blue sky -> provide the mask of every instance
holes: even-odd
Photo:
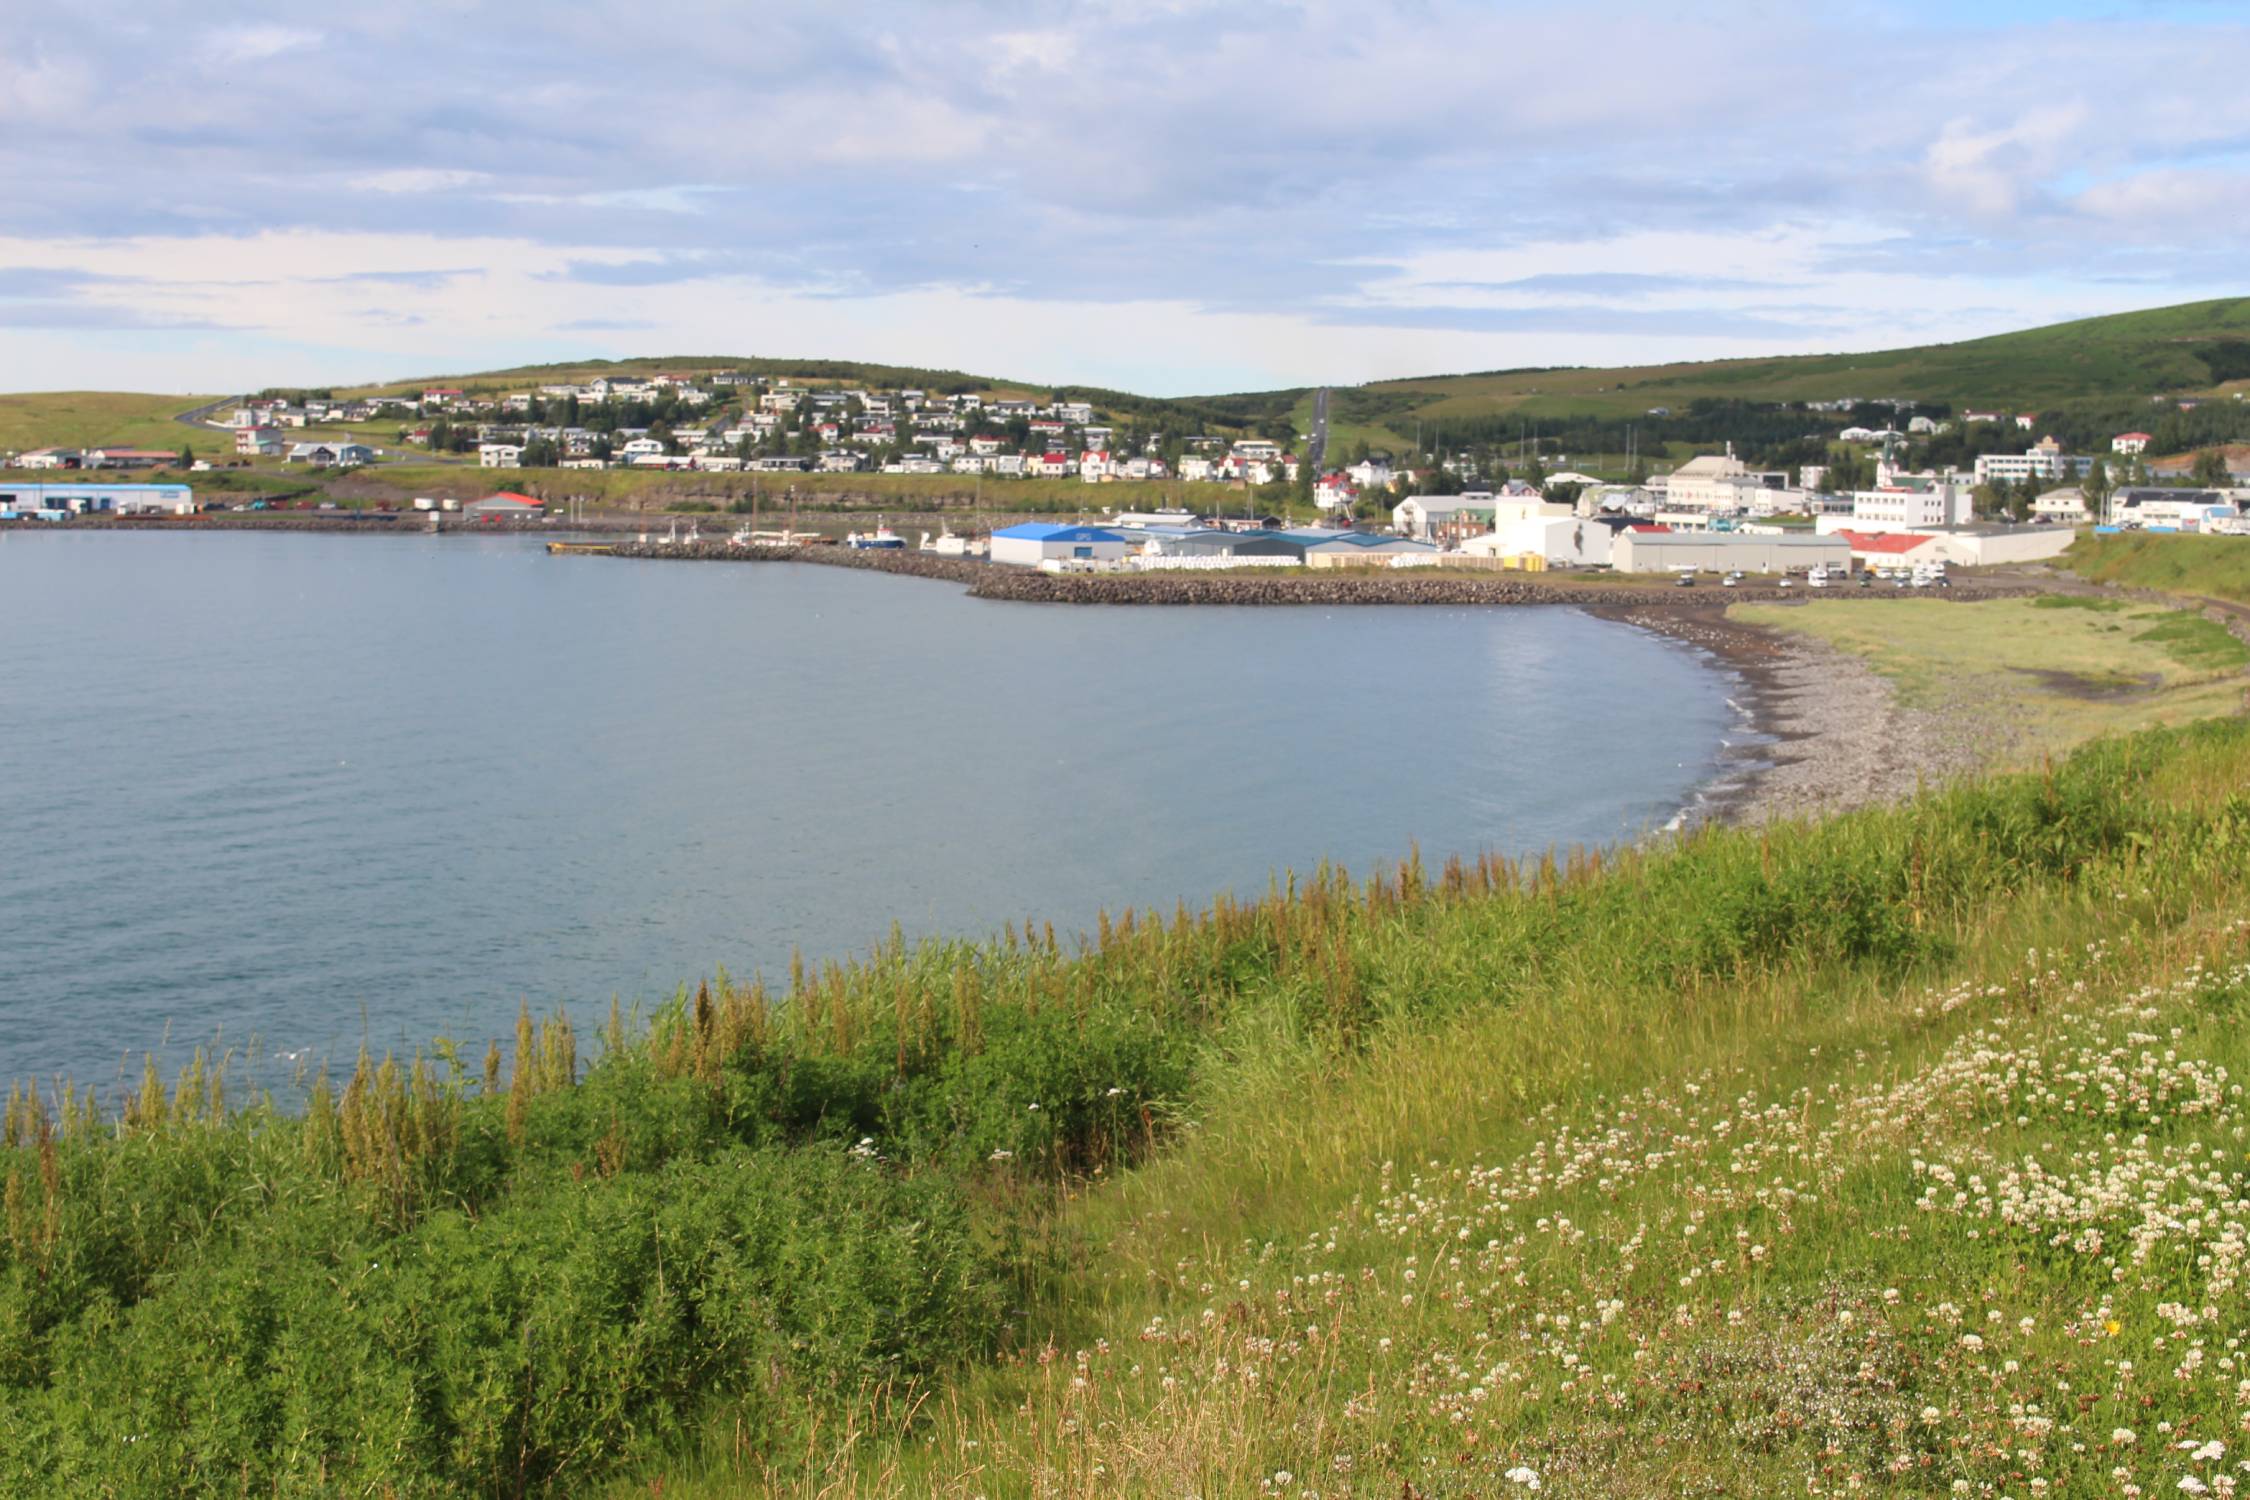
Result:
[[[1148,3],[763,3],[589,0],[538,9],[468,0],[341,7],[110,0],[45,10],[0,56],[0,387],[195,390],[388,378],[591,355],[718,353],[854,357],[1177,394],[1456,370],[1885,347],[2241,291],[2250,203],[2250,6],[2180,0],[1638,4],[1152,0]]]

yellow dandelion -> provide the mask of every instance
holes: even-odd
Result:
[[[2104,1326],[2106,1334],[2111,1337],[2117,1336],[2121,1331],[2121,1324],[2118,1320],[2110,1319],[2105,1322]]]

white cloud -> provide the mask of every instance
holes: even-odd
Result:
[[[224,26],[203,39],[197,50],[210,62],[225,65],[241,65],[268,61],[286,54],[318,47],[323,39],[320,32],[304,28],[272,24]]]
[[[0,60],[0,177],[12,186],[6,264],[97,272],[42,305],[117,335],[38,358],[118,360],[130,325],[243,329],[222,355],[295,362],[299,379],[491,363],[641,326],[630,347],[790,348],[1072,379],[1139,379],[1171,389],[1501,365],[1697,357],[1751,348],[1880,346],[2191,294],[2236,274],[2250,207],[2231,155],[2250,134],[2250,27],[2229,11],[2144,0],[2126,22],[1964,23],[1942,0],[1776,8],[1767,0],[1720,0],[1692,13],[1642,0],[1223,0],[739,7],[697,0],[649,40],[644,0],[582,0],[529,27],[466,25],[454,0],[321,10],[318,25],[212,24],[189,0],[55,8],[35,43]],[[192,356],[169,334],[146,351],[151,370]],[[201,68],[167,66],[181,35]],[[137,86],[94,95],[89,80],[116,76]],[[34,347],[2,331],[0,359]]]
[[[358,175],[350,179],[349,186],[357,190],[390,194],[414,194],[442,192],[491,182],[491,174],[482,171],[448,168],[393,168]]]
[[[2004,127],[1980,130],[1963,118],[1950,119],[1925,154],[1925,171],[1932,186],[1942,199],[1981,217],[1997,219],[2019,212],[2034,188],[2064,159],[2091,117],[2084,103],[2034,108]]]

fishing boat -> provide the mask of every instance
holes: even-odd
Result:
[[[972,543],[969,539],[951,532],[949,525],[941,524],[941,531],[933,538],[926,532],[921,534],[920,551],[940,556],[959,557],[970,555]]]
[[[877,530],[865,533],[854,531],[846,535],[846,546],[854,550],[904,550],[905,540],[879,518]]]

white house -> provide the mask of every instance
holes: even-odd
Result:
[[[2074,486],[2049,489],[2035,498],[2032,508],[2034,519],[2047,524],[2078,525],[2090,519],[2083,491]]]
[[[238,429],[235,433],[235,452],[237,456],[260,457],[280,456],[285,446],[278,430],[268,427],[252,426]]]
[[[1664,503],[1670,509],[1730,513],[1768,504],[1761,493],[1785,483],[1787,476],[1769,476],[1753,472],[1731,454],[1698,456],[1666,476]]]
[[[1389,488],[1393,481],[1393,470],[1388,462],[1370,459],[1351,466],[1345,471],[1354,483],[1364,490]]]
[[[520,468],[523,444],[493,442],[479,444],[478,451],[480,468]]]
[[[2145,451],[2152,440],[2151,435],[2140,432],[2130,432],[2114,436],[2111,443],[2111,452],[2118,454],[2139,454]]]
[[[291,446],[285,456],[287,462],[308,464],[318,467],[356,467],[372,462],[373,450],[365,444],[348,443],[301,443]]]
[[[1324,510],[1330,510],[1355,504],[1359,494],[1358,488],[1347,474],[1340,472],[1323,476],[1315,482],[1313,497],[1316,506]],[[1183,460],[1183,467],[1189,460]]]

